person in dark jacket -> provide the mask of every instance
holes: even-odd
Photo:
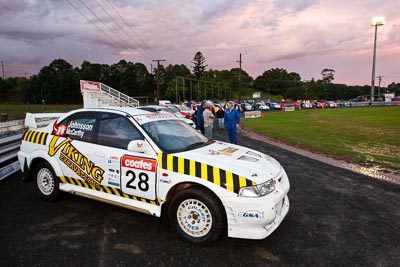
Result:
[[[234,104],[232,101],[228,102],[228,107],[225,111],[224,117],[224,121],[227,131],[230,142],[234,144],[237,144],[237,134],[236,129],[239,128],[240,121],[240,117],[239,112],[234,108]]]
[[[216,118],[217,116],[218,120],[219,129],[223,129],[224,127],[224,110],[222,106],[222,104],[218,109],[216,113]]]
[[[204,122],[203,116],[204,108],[206,101],[202,101],[201,105],[200,106],[197,111],[197,115],[196,128],[201,131],[202,135],[203,134],[205,133]]]

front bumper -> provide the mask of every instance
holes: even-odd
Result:
[[[273,233],[281,223],[287,214],[290,206],[289,199],[287,194],[290,186],[286,177],[282,183],[277,182],[275,191],[265,196],[252,198],[246,197],[234,197],[224,198],[223,201],[227,216],[228,233],[228,237],[252,239],[263,239]]]

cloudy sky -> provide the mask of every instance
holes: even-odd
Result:
[[[327,68],[336,70],[334,82],[358,85],[371,84],[374,27],[370,26],[373,16],[385,16],[386,24],[378,28],[376,76],[383,76],[383,86],[400,81],[400,0],[338,0],[334,1],[316,0],[171,0],[8,0],[0,0],[0,59],[4,62],[5,76],[20,76],[37,74],[41,68],[57,58],[63,58],[78,68],[85,59],[94,63],[114,64],[121,59],[145,64],[149,69],[153,59],[165,59],[164,64],[184,64],[190,67],[195,53],[200,50],[205,57],[209,68],[221,70],[238,67],[239,54],[242,53],[242,68],[254,78],[271,68],[284,68],[290,72],[298,72],[303,80],[319,79],[321,70]]]

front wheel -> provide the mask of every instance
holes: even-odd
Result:
[[[224,210],[216,196],[210,192],[201,188],[189,188],[189,189],[179,192],[174,198],[171,203],[169,216],[171,225],[178,234],[184,239],[193,243],[203,245],[217,240],[225,228],[226,222]]]
[[[36,190],[42,198],[49,201],[53,201],[57,199],[59,195],[59,182],[52,168],[49,163],[45,162],[40,162],[35,169],[34,178]]]

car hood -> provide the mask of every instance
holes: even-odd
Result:
[[[196,149],[175,154],[175,156],[184,158],[207,164],[233,173],[246,178],[258,184],[265,182],[272,178],[278,178],[283,170],[280,164],[273,158],[258,151],[244,147],[219,141],[215,141],[209,145]]]

